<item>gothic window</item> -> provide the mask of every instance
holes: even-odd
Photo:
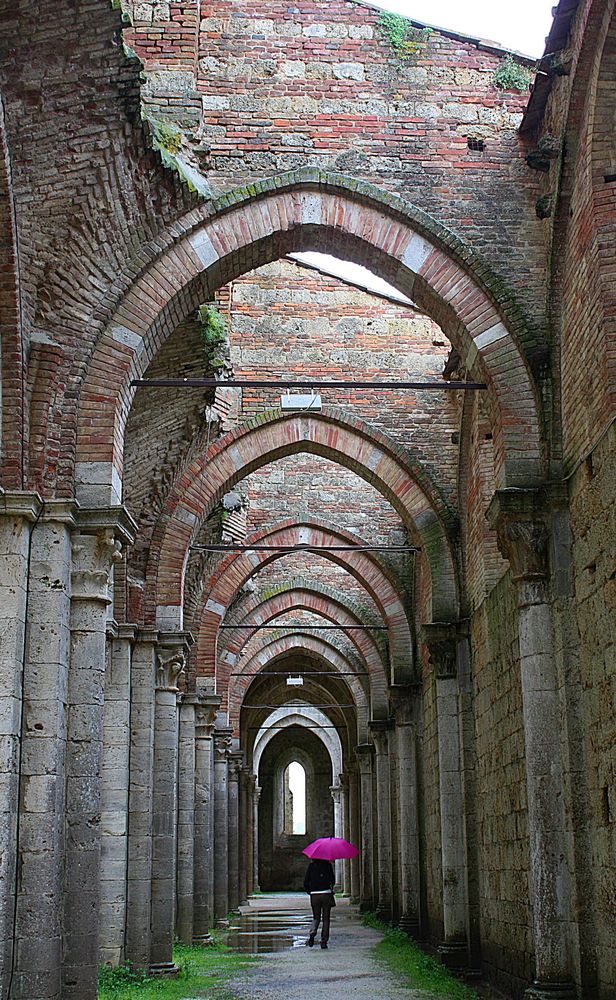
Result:
[[[292,761],[285,770],[283,788],[284,832],[289,835],[302,835],[306,833],[306,775],[304,767],[297,761]]]

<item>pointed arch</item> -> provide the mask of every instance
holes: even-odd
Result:
[[[123,436],[132,398],[131,379],[140,376],[178,322],[223,283],[292,251],[318,249],[341,254],[372,269],[414,300],[442,326],[468,370],[487,381],[492,404],[499,487],[537,484],[544,472],[539,398],[523,347],[531,338],[513,298],[483,260],[451,232],[423,212],[374,186],[341,176],[307,170],[268,179],[230,193],[188,214],[140,255],[145,264],[129,285],[129,275],[117,280],[126,289],[92,354],[80,393],[76,447],[76,480],[79,493],[98,503],[118,502],[121,490]]]

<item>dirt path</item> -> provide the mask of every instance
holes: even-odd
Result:
[[[356,909],[342,899],[333,911],[329,950],[321,950],[318,944],[312,949],[305,946],[310,917],[308,898],[295,895],[252,900],[249,907],[243,908],[243,924],[248,927],[275,926],[280,934],[286,920],[289,924],[289,934],[285,950],[260,951],[261,961],[243,971],[241,977],[224,984],[230,995],[240,1000],[373,1000],[419,1000],[427,997],[425,992],[404,987],[397,978],[373,958],[372,950],[381,938],[381,933],[361,925]]]

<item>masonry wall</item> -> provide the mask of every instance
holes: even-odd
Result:
[[[478,849],[481,950],[484,964],[494,982],[515,996],[519,996],[532,976],[533,955],[530,895],[524,740],[519,669],[515,588],[508,573],[499,582],[471,618],[477,769]]]
[[[498,90],[491,80],[505,53],[451,33],[417,33],[410,57],[401,60],[380,27],[378,10],[343,0],[310,0],[296,8],[276,0],[222,0],[201,3],[198,43],[192,65],[183,44],[173,51],[172,40],[180,30],[188,32],[187,4],[129,4],[136,24],[130,41],[145,62],[149,77],[148,100],[152,113],[178,119],[178,103],[194,112],[196,94],[201,102],[202,116],[195,138],[197,153],[215,193],[267,176],[311,165],[367,180],[396,193],[430,212],[480,251],[526,304],[531,325],[540,321],[545,263],[545,230],[534,215],[537,179],[524,163],[524,146],[516,132],[529,93]],[[467,148],[468,137],[485,141],[484,153]]]

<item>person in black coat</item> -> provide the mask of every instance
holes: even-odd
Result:
[[[322,918],[321,941],[321,948],[325,950],[328,946],[331,908],[336,904],[333,890],[335,882],[335,873],[331,862],[318,859],[314,859],[309,864],[304,881],[304,888],[310,895],[313,919],[308,939],[306,943],[309,947],[313,947],[320,923]]]

